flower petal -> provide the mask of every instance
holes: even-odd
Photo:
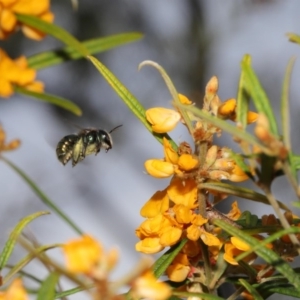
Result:
[[[160,133],[165,133],[170,131],[174,129],[177,124],[180,120],[181,116],[180,115],[177,111],[169,109],[158,107],[156,108],[152,108],[147,110],[146,113],[146,117],[148,121],[152,126],[152,130],[155,132]]]
[[[169,177],[173,175],[175,170],[173,164],[169,162],[166,162],[161,160],[155,159],[150,159],[152,160],[147,160],[144,165],[147,172],[150,175],[157,178],[165,178]]]

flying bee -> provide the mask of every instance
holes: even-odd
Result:
[[[95,153],[96,156],[100,151],[103,147],[107,153],[112,147],[113,143],[110,133],[123,125],[119,125],[111,130],[110,132],[100,129],[90,128],[86,129],[82,129],[78,134],[74,134],[68,135],[62,138],[58,143],[56,148],[56,152],[58,160],[64,165],[72,158],[72,163],[73,167],[79,162],[83,160],[86,156]]]

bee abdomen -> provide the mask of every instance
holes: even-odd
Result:
[[[57,156],[59,161],[64,165],[70,160],[73,154],[73,148],[74,146],[77,142],[79,138],[78,135],[72,134],[73,135],[68,135],[61,139],[57,145],[56,152]]]

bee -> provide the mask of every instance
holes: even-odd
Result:
[[[83,129],[77,134],[68,135],[62,138],[58,143],[56,149],[57,158],[63,165],[67,164],[71,158],[73,167],[79,162],[83,160],[86,156],[95,153],[96,156],[100,151],[103,147],[107,153],[112,147],[113,143],[110,133],[123,125],[119,125],[111,130],[110,132],[100,129],[91,128]]]

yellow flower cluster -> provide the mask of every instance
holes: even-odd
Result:
[[[145,162],[145,168],[148,174],[157,178],[163,178],[172,177],[170,183],[164,190],[156,192],[143,206],[140,213],[146,220],[136,229],[136,235],[140,240],[136,245],[137,251],[149,254],[156,253],[179,242],[183,238],[187,238],[188,242],[167,270],[168,277],[173,281],[182,281],[190,274],[197,272],[190,261],[195,257],[201,257],[201,250],[199,246],[199,239],[207,247],[211,262],[215,262],[223,245],[225,253],[224,258],[229,264],[237,264],[234,258],[238,251],[246,251],[247,247],[236,239],[225,241],[217,236],[218,232],[214,226],[210,225],[205,213],[201,215],[199,205],[199,184],[206,182],[228,180],[237,182],[247,180],[247,176],[232,158],[230,149],[212,144],[214,133],[220,133],[220,129],[202,120],[196,116],[189,114],[193,123],[192,137],[196,147],[194,152],[188,143],[182,142],[176,151],[168,139],[163,138],[163,145],[164,159],[150,159]],[[217,94],[218,86],[217,78],[213,77],[206,86],[203,109],[211,114],[223,119],[235,120],[236,101],[232,98],[222,103]],[[179,109],[153,108],[146,111],[146,117],[154,132],[165,133],[173,130],[180,121],[184,124],[188,123],[181,116]],[[236,220],[241,214],[235,201],[231,212],[226,217],[231,220]],[[186,96],[178,94],[180,102],[185,105],[192,105],[192,103]],[[248,119],[249,123],[256,121],[257,114],[249,111]],[[204,206],[210,207],[209,196],[210,191],[205,194]],[[205,146],[200,149],[201,142]]]
[[[39,40],[44,37],[44,33],[37,30],[18,21],[16,17],[16,13],[31,15],[39,18],[45,21],[49,22],[53,22],[54,16],[50,10],[50,0],[0,0],[0,39],[5,39],[19,28],[20,28],[26,36],[32,39]]]
[[[26,89],[38,92],[42,92],[44,88],[43,83],[39,81],[35,81],[36,71],[32,69],[28,68],[26,57],[22,56],[14,60],[12,60],[0,47],[0,97],[10,97],[13,93],[13,85],[17,85]]]

